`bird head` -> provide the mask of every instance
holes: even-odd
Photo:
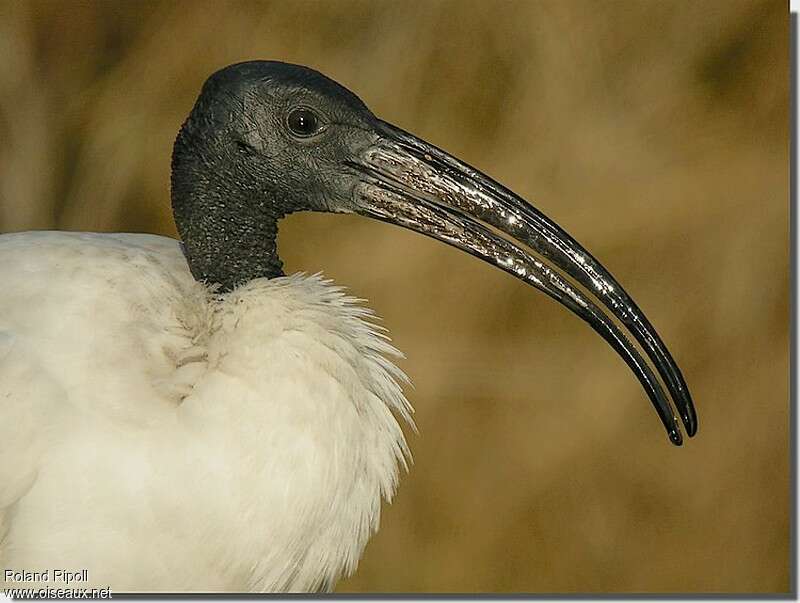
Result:
[[[662,378],[689,436],[697,430],[697,418],[689,392],[677,365],[650,322],[609,271],[563,229],[530,204],[489,177],[438,148],[376,117],[354,93],[310,68],[271,61],[251,61],[226,67],[209,77],[175,142],[172,170],[172,197],[175,219],[192,273],[199,280],[217,284],[225,291],[254,278],[283,275],[276,245],[277,220],[289,213],[304,210],[357,214],[408,228],[468,252],[540,290],[582,318],[616,350],[641,382],[673,443],[682,443],[680,425],[656,373]],[[637,342],[655,368],[655,372],[629,338]]]

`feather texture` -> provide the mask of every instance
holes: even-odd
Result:
[[[319,275],[256,279],[222,296],[193,280],[176,240],[151,235],[36,232],[0,236],[0,414],[0,518],[3,534],[0,546],[0,567],[23,570],[63,567],[88,570],[90,585],[121,591],[297,591],[330,590],[340,576],[352,573],[367,541],[379,525],[381,499],[390,500],[410,454],[396,415],[413,427],[411,408],[399,387],[407,378],[390,360],[401,355],[370,320],[371,312]]]

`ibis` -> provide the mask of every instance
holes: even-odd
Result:
[[[459,248],[547,294],[589,324],[624,360],[642,385],[673,445],[696,433],[697,417],[684,377],[655,329],[612,274],[560,226],[501,184],[440,149],[376,117],[355,94],[313,69],[274,61],[249,61],[226,67],[209,76],[175,140],[171,166],[171,202],[180,241],[148,234],[45,232],[4,233],[0,238],[0,564],[4,587],[30,587],[57,569],[81,574],[81,587],[110,587],[112,592],[326,591],[355,570],[366,543],[378,526],[382,500],[391,500],[409,453],[401,423],[412,425],[412,408],[402,392],[406,377],[394,364],[399,354],[362,304],[319,274],[285,274],[276,241],[279,219],[295,211],[354,214],[397,225]]]

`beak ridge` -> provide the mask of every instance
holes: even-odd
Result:
[[[689,436],[696,434],[697,416],[687,386],[674,360],[651,324],[610,272],[564,230],[522,199],[484,174],[435,147],[385,122],[379,122],[380,139],[348,165],[361,176],[354,193],[356,213],[411,229],[461,249],[503,270],[543,291],[583,319],[612,346],[633,371],[646,391],[672,442],[679,446],[682,442],[681,430],[664,391],[648,363],[604,311],[559,273],[559,269],[593,294],[624,326],[650,358],[670,393]],[[540,261],[517,243],[524,245],[540,256]],[[496,229],[506,237],[491,231],[486,225]]]

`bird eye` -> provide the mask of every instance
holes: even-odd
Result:
[[[287,120],[288,126],[292,133],[301,137],[308,137],[317,133],[320,128],[320,121],[317,115],[309,109],[305,108],[297,108],[290,112]]]

